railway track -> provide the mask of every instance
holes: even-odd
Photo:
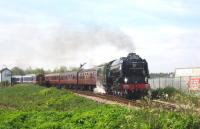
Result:
[[[70,90],[73,92],[77,94],[84,95],[92,97],[94,97],[106,100],[111,101],[115,103],[118,103],[123,105],[138,107],[142,107],[142,106],[141,104],[136,101],[138,100],[130,100],[116,96],[105,94],[97,94],[93,92],[86,91],[82,91]]]
[[[116,96],[105,94],[97,94],[93,92],[88,91],[84,91],[70,90],[73,92],[77,94],[87,96],[99,98],[101,99],[110,101],[115,103],[120,104],[131,107],[144,108],[161,108],[169,110],[178,110],[176,111],[185,110],[190,110],[191,108],[187,105],[182,105],[159,100],[131,100],[124,98],[123,98]],[[193,111],[200,112],[200,109],[192,109]]]
[[[74,93],[88,96],[100,98],[106,100],[115,102],[121,104],[132,107],[147,108],[153,107],[155,108],[162,107],[166,109],[175,109],[176,107],[171,105],[167,103],[163,103],[160,101],[150,100],[146,101],[136,100],[131,100],[124,98],[123,98],[116,96],[105,94],[97,94],[92,92],[86,91],[80,91],[72,90],[73,93],[74,91]]]

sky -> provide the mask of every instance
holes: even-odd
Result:
[[[85,62],[87,63],[86,67],[91,67],[128,55],[129,52],[135,52],[143,58],[147,60],[150,72],[174,72],[175,68],[194,67],[200,67],[200,61],[199,51],[200,47],[200,1],[196,0],[122,0],[44,0],[0,0],[0,67],[6,67],[11,68],[15,66],[26,68],[30,66],[34,68],[38,67],[46,69],[52,69],[59,66],[76,67]]]

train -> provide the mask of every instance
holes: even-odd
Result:
[[[147,95],[149,90],[150,90],[150,86],[148,82],[149,74],[148,64],[146,60],[141,58],[140,56],[135,53],[129,53],[127,57],[122,57],[118,59],[102,64],[90,69],[82,69],[81,67],[77,71],[73,71],[62,73],[55,73],[40,75],[35,75],[17,76],[22,79],[12,79],[15,81],[15,80],[19,80],[19,82],[15,82],[16,83],[37,83],[48,87],[52,86],[56,86],[58,88],[65,88],[78,90],[82,90],[95,91],[97,92],[110,94],[119,96],[129,98]]]
[[[45,75],[41,74],[29,74],[27,75],[16,75],[12,76],[12,84],[16,84],[27,83],[36,84],[43,85],[45,81]]]

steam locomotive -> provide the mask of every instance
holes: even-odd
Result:
[[[123,57],[117,60],[112,61],[106,64],[99,67],[98,66],[97,75],[97,79],[105,88],[108,93],[125,97],[136,97],[144,95],[146,95],[150,88],[150,86],[148,83],[149,74],[148,65],[145,59],[143,59],[139,56],[134,53],[130,53],[127,57]]]
[[[60,73],[48,74],[36,76],[37,77],[33,76],[32,75],[33,79],[29,78],[29,84],[31,80],[34,82],[32,83],[37,83],[42,84],[46,86],[55,86],[59,88],[63,88],[62,87],[71,89],[82,90],[88,90],[98,92],[111,94],[121,96],[128,98],[146,95],[149,89],[150,89],[150,85],[148,83],[149,73],[147,61],[139,56],[135,53],[130,53],[127,57],[123,57],[119,59],[111,61],[107,63],[103,64],[91,69],[81,69],[81,68],[77,71],[68,72],[64,73]]]

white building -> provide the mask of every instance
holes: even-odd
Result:
[[[12,79],[11,81],[12,75],[11,69],[10,71],[8,68],[5,68],[1,70],[0,73],[0,83],[5,82],[7,82],[11,84],[11,83]]]
[[[175,77],[191,76],[196,77],[200,77],[200,67],[196,67],[192,68],[177,68],[175,71]]]

